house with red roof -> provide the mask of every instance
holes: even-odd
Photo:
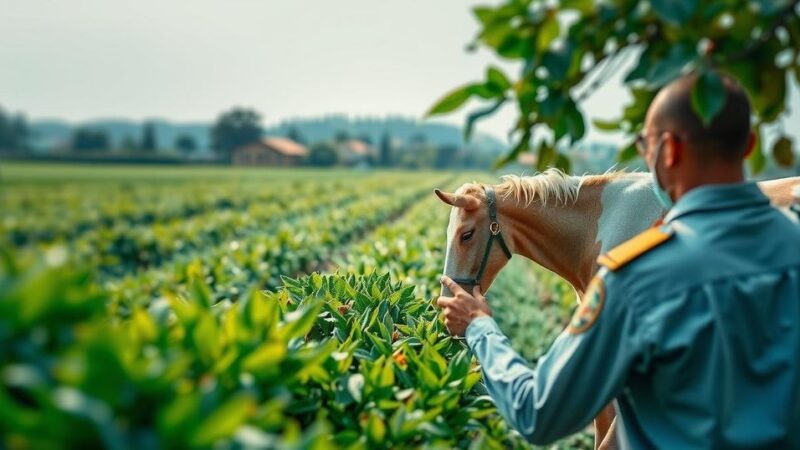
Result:
[[[265,166],[298,166],[303,164],[309,152],[306,147],[290,139],[282,137],[264,137],[255,142],[242,147],[234,151],[232,161],[234,165]]]

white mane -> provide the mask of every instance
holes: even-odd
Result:
[[[518,202],[523,201],[528,207],[537,197],[544,206],[548,200],[552,198],[558,203],[566,204],[577,201],[580,189],[583,183],[584,177],[570,176],[555,168],[550,168],[539,174],[531,176],[505,175],[500,178],[504,181],[498,186],[498,190],[505,198],[514,195]]]

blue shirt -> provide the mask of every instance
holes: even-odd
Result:
[[[671,228],[674,237],[614,272],[602,268],[598,274],[605,288],[605,300],[596,321],[582,333],[563,332],[533,369],[516,351],[491,317],[475,319],[467,328],[466,340],[482,366],[484,384],[506,420],[532,443],[546,444],[583,429],[609,401],[616,399],[619,441],[624,448],[800,448],[800,228],[774,207],[754,183],[697,187],[681,198],[666,217],[664,226]]]

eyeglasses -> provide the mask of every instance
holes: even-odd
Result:
[[[682,138],[677,134],[670,131],[654,131],[650,133],[641,132],[637,134],[634,141],[635,147],[640,156],[644,157],[646,154],[648,149],[647,142],[647,138],[652,135],[660,135],[666,132],[668,132],[673,135],[675,139],[679,140]]]

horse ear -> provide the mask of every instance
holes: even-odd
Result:
[[[454,194],[452,194],[444,192],[437,188],[435,188],[434,191],[435,195],[443,202],[449,205],[454,206],[455,201],[454,196]]]
[[[467,210],[476,209],[480,206],[480,202],[477,198],[468,195],[448,193],[444,192],[439,189],[435,189],[434,192],[440,200],[449,205],[456,207],[463,208]]]

